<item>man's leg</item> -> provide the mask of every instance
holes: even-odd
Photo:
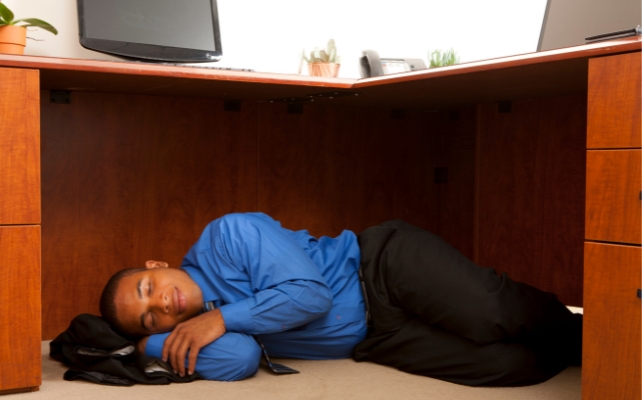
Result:
[[[492,268],[483,268],[472,262],[438,236],[401,221],[390,221],[382,225],[396,229],[382,252],[380,261],[391,303],[419,317],[427,324],[438,327],[480,344],[491,343],[501,340],[518,338],[544,340],[557,339],[567,334],[576,324],[573,314],[553,295],[526,284],[513,281],[505,274],[498,276]]]
[[[412,318],[391,337],[374,347],[364,360],[395,367],[403,371],[469,386],[520,386],[536,384],[548,380],[564,369],[567,365],[550,351],[535,351],[519,341],[501,341],[483,345],[477,344],[439,328],[428,326],[418,318]]]
[[[506,276],[497,276],[493,270],[476,265],[437,236],[400,221],[392,221],[368,229],[359,236],[362,256],[361,270],[372,313],[372,328],[367,338],[355,348],[353,356],[358,361],[367,360],[396,367],[405,371],[468,385],[486,385],[509,386],[537,383],[552,377],[570,363],[574,354],[577,364],[581,358],[581,316],[573,315],[552,295],[525,284],[514,282]]]

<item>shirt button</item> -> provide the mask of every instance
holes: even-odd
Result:
[[[340,320],[341,318],[340,314],[339,316],[338,314],[336,317],[337,320]]]

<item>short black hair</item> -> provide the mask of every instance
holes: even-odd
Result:
[[[133,337],[132,333],[126,331],[122,325],[118,320],[116,314],[116,310],[115,299],[118,287],[122,279],[126,277],[145,270],[145,268],[128,268],[116,272],[108,281],[105,286],[101,295],[99,307],[102,318],[106,321],[118,332],[126,336]]]

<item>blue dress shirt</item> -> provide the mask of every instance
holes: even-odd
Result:
[[[355,233],[346,230],[335,238],[323,237],[316,239],[305,230],[294,232],[281,227],[280,223],[261,213],[227,215],[210,223],[185,257],[181,266],[201,288],[204,302],[212,301],[220,310],[225,322],[227,333],[200,351],[195,370],[208,380],[237,380],[255,374],[260,360],[260,349],[250,335],[258,335],[271,357],[318,359],[349,358],[353,347],[366,336],[365,306],[357,273],[360,261],[360,252]],[[166,334],[151,335],[147,343],[146,354],[160,357]]]

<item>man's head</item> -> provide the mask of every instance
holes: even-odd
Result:
[[[146,261],[146,268],[134,268],[122,270],[113,275],[107,283],[103,291],[100,302],[100,312],[104,319],[124,334],[136,337],[171,331],[177,324],[197,315],[203,306],[203,299],[201,290],[185,271],[173,268],[168,268],[168,263],[157,261]]]

